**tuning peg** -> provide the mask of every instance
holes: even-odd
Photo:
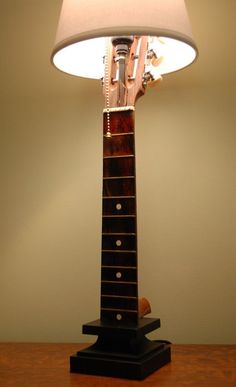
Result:
[[[150,64],[155,67],[159,66],[163,61],[164,58],[162,57],[158,57],[157,54],[154,50],[155,49],[152,49],[148,51],[148,56],[147,56],[150,61]]]
[[[149,71],[148,71],[144,74],[143,79],[144,85],[147,85],[151,87],[155,87],[162,79],[162,77],[157,68],[155,67],[150,67],[149,65]]]
[[[151,88],[153,88],[157,86],[162,80],[163,79],[160,75],[160,78],[153,80],[149,81],[147,85]]]

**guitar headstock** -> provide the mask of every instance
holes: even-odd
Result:
[[[147,81],[144,76],[145,72],[145,67],[147,63],[148,41],[148,37],[144,36],[134,36],[131,44],[127,45],[126,53],[122,52],[122,43],[120,46],[121,48],[119,52],[117,48],[119,46],[115,44],[109,39],[105,61],[105,74],[103,82],[103,90],[105,97],[105,104],[107,109],[123,107],[134,106],[138,98],[145,93]]]

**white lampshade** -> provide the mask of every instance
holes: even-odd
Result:
[[[104,67],[103,58],[105,54],[106,41],[106,37],[130,35],[155,36],[159,38],[157,41],[157,48],[158,52],[163,59],[159,67],[159,74],[165,74],[175,71],[187,66],[193,62],[197,55],[197,49],[193,39],[190,25],[185,5],[184,0],[150,0],[147,2],[140,0],[64,0],[59,21],[55,44],[52,55],[52,62],[59,69],[67,73],[78,76],[98,79],[103,77],[104,73]]]

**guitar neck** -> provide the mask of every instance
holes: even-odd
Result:
[[[101,279],[101,321],[116,324],[129,323],[137,323],[138,319],[138,295],[137,272],[137,245],[136,202],[135,159],[134,118],[134,113],[131,109],[124,111],[109,112],[109,119],[104,112],[103,168],[103,195],[102,218],[102,256]],[[109,137],[107,135],[109,129]]]

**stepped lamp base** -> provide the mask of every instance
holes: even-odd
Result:
[[[83,325],[83,333],[87,334],[98,335],[96,343],[85,349],[78,352],[70,357],[70,371],[73,373],[82,373],[86,374],[107,376],[123,378],[141,380],[171,361],[171,354],[170,343],[163,341],[151,341],[144,336],[160,326],[160,319],[142,318],[136,326],[115,326],[103,323],[99,320]]]

